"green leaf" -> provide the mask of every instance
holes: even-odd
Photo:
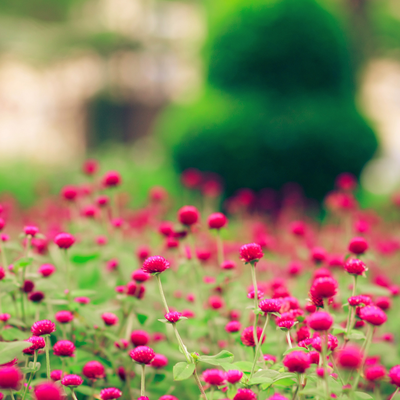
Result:
[[[234,359],[234,355],[226,350],[224,350],[219,353],[213,356],[200,356],[199,355],[198,360],[209,364],[215,365],[219,365],[228,363],[232,363]]]
[[[170,322],[166,319],[159,319],[157,320],[165,324],[166,324]]]
[[[267,370],[263,370],[256,372],[253,376],[253,378],[263,377],[267,377],[273,380],[274,379],[279,375],[279,372],[269,369],[265,369]]]
[[[185,362],[180,362],[176,364],[175,364],[173,368],[173,376],[175,381],[181,381],[190,378],[193,373],[195,369],[195,364],[193,363],[190,364]]]
[[[92,254],[83,255],[81,254],[77,254],[72,256],[71,259],[72,262],[78,264],[84,264],[88,262],[96,259],[99,257],[99,253],[94,253]]]
[[[346,329],[341,327],[337,327],[333,329],[332,334],[334,335],[343,334],[341,333],[346,333]]]
[[[328,400],[324,389],[312,388],[308,389],[306,389],[299,392],[299,394],[313,396],[313,398],[318,398]]]
[[[92,396],[93,392],[93,390],[92,388],[88,386],[80,385],[73,390],[77,392],[78,392],[87,396]]]
[[[16,328],[7,328],[9,329],[4,329],[1,333],[2,338],[6,341],[21,340],[21,341],[27,339],[28,337],[28,335],[20,330]]]
[[[353,329],[348,336],[348,339],[353,340],[365,340],[366,338],[364,334],[360,331],[355,330]]]
[[[141,325],[144,325],[148,318],[148,316],[143,314],[136,314],[138,321]]]
[[[364,293],[379,296],[389,296],[391,295],[390,291],[386,288],[379,286],[371,284],[359,284],[357,288],[358,292],[360,293]]]
[[[282,354],[285,355],[286,355],[294,351],[301,351],[306,353],[310,352],[308,350],[302,347],[295,347],[291,348],[287,350]]]
[[[33,345],[29,342],[23,341],[17,341],[13,342],[0,342],[0,364],[4,364],[9,362],[16,358],[21,357],[22,355],[22,351],[27,348],[31,347]]]
[[[233,365],[237,368],[245,372],[251,372],[253,363],[252,362],[242,361],[238,361],[240,362],[235,362]]]
[[[354,393],[357,398],[364,399],[372,399],[374,398],[370,395],[366,393],[362,392],[359,392],[358,391],[354,392]]]
[[[292,385],[296,382],[294,378],[284,378],[282,379],[278,379],[278,380],[273,382],[274,385],[279,386],[285,386],[283,387],[290,386],[294,386]]]
[[[32,256],[27,258],[21,258],[21,259],[16,261],[13,265],[14,265],[13,272],[17,272],[21,269],[25,268],[30,265],[32,264],[33,260]]]
[[[273,383],[273,379],[266,377],[254,377],[247,383],[250,385],[266,384],[266,383],[270,385]]]

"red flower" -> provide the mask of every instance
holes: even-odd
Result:
[[[121,178],[120,174],[116,171],[108,171],[104,176],[102,180],[103,185],[106,187],[115,187],[121,184]]]
[[[44,298],[45,296],[43,292],[39,291],[35,291],[35,292],[30,293],[28,297],[29,300],[35,303],[37,303],[41,302]]]
[[[290,226],[290,232],[297,236],[305,236],[306,226],[305,222],[301,221],[293,221]]]
[[[99,166],[97,160],[91,159],[88,160],[84,162],[82,169],[84,174],[88,175],[92,175],[96,173],[98,169]]]
[[[264,313],[279,312],[282,306],[282,301],[279,299],[264,299],[266,300],[262,300],[259,304],[259,307]]]
[[[7,322],[11,317],[11,315],[7,313],[4,313],[0,314],[0,321],[5,322]]]
[[[229,383],[234,384],[238,382],[242,379],[243,375],[243,372],[239,370],[229,370],[226,374],[226,378]]]
[[[320,311],[321,312],[316,312],[312,314],[311,315],[308,319],[308,323],[311,329],[312,329],[316,331],[326,331],[330,329],[333,324],[333,319],[331,315],[330,314],[326,312]]]
[[[62,393],[60,388],[55,384],[51,382],[46,382],[48,383],[39,384],[39,385],[35,387],[34,392],[35,396],[35,400],[61,400],[62,398]]]
[[[382,379],[386,376],[386,370],[384,366],[378,364],[376,365],[370,366],[365,369],[364,374],[365,378],[369,381],[371,382]]]
[[[366,240],[362,237],[356,237],[352,239],[351,238],[348,249],[351,253],[358,254],[356,255],[363,254],[368,248],[368,244]]]
[[[233,400],[257,400],[257,396],[256,393],[255,393],[249,389],[247,389],[239,388],[236,395],[234,396]]]
[[[148,258],[144,261],[142,269],[146,272],[150,274],[156,273],[160,273],[164,271],[170,267],[169,263],[164,257],[160,256],[153,256]]]
[[[73,343],[67,340],[62,340],[57,342],[56,342],[53,347],[54,355],[57,356],[67,357],[71,357],[74,355],[75,347]]]
[[[78,375],[72,374],[68,375],[66,375],[62,378],[61,383],[64,386],[71,387],[75,387],[79,386],[83,383],[83,379]]]
[[[63,371],[61,370],[53,370],[52,372],[51,370],[50,378],[54,381],[58,381],[62,379]]]
[[[253,347],[255,347],[254,336],[253,332],[254,332],[253,326],[251,326],[244,329],[241,335],[241,339],[242,343],[246,346]],[[257,337],[259,341],[261,337],[262,330],[259,326],[256,330],[257,332]],[[265,336],[264,334],[262,341],[263,344],[265,340]]]
[[[45,346],[45,341],[42,337],[38,336],[33,336],[29,338],[25,341],[32,343],[32,346],[28,348],[23,350],[23,353],[33,355],[36,350],[43,349]]]
[[[362,307],[359,312],[359,317],[369,323],[375,326],[379,326],[386,322],[387,321],[387,317],[384,311],[380,308],[375,306],[369,305],[368,306]]]
[[[23,376],[20,370],[17,368],[13,366],[8,366],[0,368],[0,388],[4,389],[13,390],[17,390],[19,387]]]
[[[260,245],[255,243],[252,243],[244,245],[240,248],[240,258],[243,262],[248,263],[255,263],[259,261],[263,256],[263,253]]]
[[[390,308],[391,306],[391,302],[390,298],[386,297],[380,297],[375,300],[375,305],[383,310],[386,310]]]
[[[238,321],[230,321],[225,325],[225,329],[228,333],[232,333],[240,331],[241,327],[241,323]]]
[[[208,369],[210,370],[205,370],[202,375],[204,381],[209,384],[211,385],[220,386],[224,384],[226,379],[226,375],[225,372],[217,369]]]
[[[56,321],[63,324],[71,322],[74,318],[73,313],[67,310],[63,310],[56,313],[55,316]]]
[[[149,274],[142,269],[137,269],[139,270],[134,271],[131,276],[132,280],[141,283],[145,282],[150,279],[150,274]]]
[[[68,186],[64,186],[61,191],[61,194],[63,198],[69,201],[74,201],[75,199],[78,195],[78,188],[75,188],[77,187],[70,185],[66,185]]]
[[[87,378],[90,379],[99,379],[104,377],[105,375],[105,371],[104,367],[100,362],[96,361],[88,361],[84,366],[82,370],[83,375]]]
[[[134,346],[145,346],[150,341],[150,337],[148,333],[146,331],[142,330],[137,330],[132,332],[130,337],[131,341]]]
[[[337,362],[340,367],[347,369],[355,369],[359,368],[362,362],[363,356],[363,354],[359,348],[352,346],[348,346],[345,348],[340,350],[337,355]]]
[[[324,262],[326,259],[327,258],[327,254],[325,249],[321,247],[314,247],[311,252],[311,260],[318,264]]]
[[[344,269],[350,274],[355,275],[360,275],[364,276],[367,269],[365,263],[358,259],[350,259],[346,261],[344,265]]]
[[[211,308],[212,308],[215,310],[217,310],[224,307],[224,302],[222,298],[218,296],[210,296],[208,300],[208,302]]]
[[[56,331],[56,327],[54,323],[52,321],[48,320],[42,320],[34,323],[31,328],[31,331],[34,336],[38,336],[47,335],[52,333]]]
[[[208,219],[208,225],[210,229],[220,229],[226,226],[227,222],[228,222],[227,218],[224,214],[217,212],[219,213],[214,213],[209,216]]]
[[[391,381],[391,383],[399,387],[400,387],[400,365],[397,365],[390,369],[390,370],[388,375]]]
[[[168,321],[172,323],[176,323],[181,318],[182,314],[178,312],[170,312],[164,315],[164,316]]]
[[[308,354],[302,351],[294,351],[286,355],[283,361],[283,365],[287,368],[288,368],[289,372],[293,372],[304,373],[306,369],[310,368],[310,358]]]
[[[43,277],[47,277],[52,275],[56,270],[56,268],[51,264],[42,264],[38,270],[38,271]]]
[[[161,400],[179,400],[178,398],[172,395],[165,395],[163,396],[162,396],[158,399]]]
[[[358,306],[362,304],[364,305],[368,305],[371,304],[371,299],[369,296],[363,295],[356,295],[358,296],[353,296],[347,299],[350,306]]]
[[[132,350],[131,350],[129,354],[132,359],[138,363],[143,364],[150,364],[150,362],[154,359],[155,355],[155,354],[154,350],[146,346],[139,346]]]
[[[111,313],[103,313],[101,316],[104,322],[107,326],[112,326],[118,324],[118,318],[115,314]]]
[[[227,270],[231,270],[236,268],[236,263],[233,261],[229,260],[225,260],[221,265],[221,268]]]
[[[54,242],[60,249],[68,249],[75,243],[75,239],[74,236],[68,233],[60,233],[55,237]]]
[[[188,205],[181,208],[178,212],[178,219],[183,225],[187,226],[191,226],[197,223],[200,217],[200,214],[196,207]]]
[[[118,398],[122,396],[122,392],[119,389],[115,388],[105,388],[107,389],[103,389],[100,393],[100,398],[103,400],[113,400]]]
[[[38,233],[39,233],[39,228],[35,226],[25,226],[24,228],[24,232],[25,234],[33,237]]]
[[[323,277],[321,278],[317,278],[313,283],[310,290],[311,295],[315,298],[326,298],[333,297],[337,292],[338,285],[336,280],[334,278],[328,277]]]
[[[157,368],[162,368],[168,365],[168,358],[165,356],[161,354],[155,354],[155,356],[151,362],[150,365],[154,368],[159,369]]]

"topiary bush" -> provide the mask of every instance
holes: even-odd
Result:
[[[172,148],[176,167],[180,170],[190,167],[219,173],[225,181],[227,196],[243,186],[257,190],[266,187],[281,188],[287,181],[301,183],[307,196],[319,199],[332,188],[335,177],[342,172],[351,172],[358,176],[363,167],[377,150],[377,141],[373,131],[356,109],[354,98],[355,91],[354,74],[344,35],[335,19],[313,0],[284,0],[272,2],[263,0],[240,5],[215,32],[209,45],[209,72],[208,87],[203,97],[189,107],[175,108],[166,111],[159,125]]]

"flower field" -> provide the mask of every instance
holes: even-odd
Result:
[[[182,199],[172,199],[162,187],[151,188],[146,205],[139,209],[132,209],[123,190],[123,179],[117,171],[102,171],[95,160],[84,163],[80,185],[65,185],[59,195],[38,197],[36,204],[28,210],[20,209],[11,197],[1,202],[0,273],[0,398],[48,400],[71,399],[208,400],[385,399],[396,395],[400,384],[399,323],[396,309],[399,305],[398,257],[400,248],[398,197],[381,212],[360,209],[355,197],[356,181],[350,174],[342,174],[324,201],[325,214],[322,221],[315,219],[298,192],[288,191],[278,203],[265,192],[262,198],[245,188],[224,202],[225,215],[217,211],[222,189],[219,180],[189,169],[182,176]]]

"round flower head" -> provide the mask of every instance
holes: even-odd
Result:
[[[52,382],[45,382],[47,383],[38,384],[40,385],[36,386],[34,390],[35,400],[60,400],[63,398],[61,390],[58,385],[57,385]]]
[[[178,219],[180,223],[186,226],[191,226],[197,223],[200,217],[200,214],[196,207],[188,205],[181,208],[178,212]]]
[[[209,369],[204,371],[202,376],[204,381],[209,384],[212,385],[216,386],[220,386],[224,384],[226,379],[226,375],[225,372],[217,369]]]
[[[325,336],[323,336],[322,340],[320,336],[314,336],[311,340],[311,344],[313,348],[319,352],[322,352],[322,345],[325,341]],[[338,339],[334,336],[330,334],[328,334],[328,350],[332,351],[336,349],[338,345]]]
[[[55,237],[54,242],[60,249],[68,249],[75,243],[75,239],[74,236],[68,233],[60,233]]]
[[[73,343],[67,340],[62,340],[57,342],[56,342],[53,347],[54,355],[57,356],[67,357],[71,357],[74,355],[75,347]]]
[[[120,398],[122,396],[122,392],[119,389],[115,388],[104,388],[100,393],[100,399],[103,400],[112,400]]]
[[[239,388],[236,395],[234,396],[233,400],[257,400],[257,395],[252,390],[248,389]]]
[[[112,326],[118,324],[118,318],[115,314],[111,313],[103,313],[101,316],[104,322],[107,326]]]
[[[384,366],[377,364],[375,365],[369,366],[365,369],[364,374],[365,378],[369,381],[372,382],[383,379],[386,375],[386,370]]]
[[[33,355],[36,350],[43,349],[45,346],[45,341],[42,337],[38,336],[33,336],[29,338],[25,341],[32,343],[32,346],[28,348],[23,350],[23,353],[26,354]]]
[[[104,377],[105,375],[105,369],[103,365],[99,362],[97,361],[88,361],[84,366],[82,370],[83,375],[87,378],[92,380],[96,379],[100,379]]]
[[[282,306],[282,301],[279,299],[264,299],[266,300],[262,300],[259,304],[259,307],[264,313],[279,312]]]
[[[53,370],[52,372],[51,370],[50,378],[54,381],[60,381],[62,379],[63,371],[61,370]]]
[[[225,328],[226,332],[231,333],[237,332],[240,331],[241,327],[241,323],[238,321],[229,321],[225,326]]]
[[[25,225],[24,230],[25,235],[28,235],[34,237],[37,233],[38,235],[39,231],[38,227],[34,226],[26,226]]]
[[[368,248],[368,244],[366,240],[362,237],[356,237],[352,239],[351,238],[348,249],[351,253],[359,255],[359,254],[363,254]]]
[[[362,304],[364,305],[368,305],[371,304],[371,299],[369,296],[361,295],[356,295],[358,296],[353,296],[347,299],[350,306],[358,306]]]
[[[0,267],[0,280],[4,279],[5,275],[5,271],[3,267]]]
[[[233,261],[229,260],[226,260],[221,264],[221,268],[225,270],[231,270],[236,268],[236,263]]]
[[[68,186],[64,186],[61,191],[61,196],[66,200],[70,201],[74,201],[78,195],[78,188],[74,186],[70,185],[66,185]]]
[[[79,386],[83,383],[83,379],[78,375],[72,374],[68,375],[66,375],[62,378],[61,383],[64,386],[71,387],[75,387]]]
[[[129,342],[128,341],[124,339],[120,339],[120,340],[114,342],[115,347],[119,349],[125,349],[129,346]]]
[[[179,400],[178,398],[172,395],[165,395],[163,396],[162,396],[158,399],[161,400]]]
[[[244,345],[250,347],[255,347],[254,335],[253,333],[254,331],[253,326],[252,326],[245,328],[242,332],[241,336],[241,340]],[[259,341],[262,333],[262,329],[258,326],[256,330],[257,332],[257,337]],[[262,341],[263,344],[265,340],[265,336],[264,334]]]
[[[82,169],[83,173],[87,175],[93,175],[98,171],[99,165],[97,161],[98,160],[90,159],[84,162]]]
[[[379,326],[386,322],[387,321],[387,317],[384,311],[380,308],[375,306],[369,305],[366,306],[361,308],[359,312],[359,317],[363,320],[375,326]]]
[[[316,331],[326,331],[330,329],[333,324],[333,319],[332,317],[329,313],[321,311],[320,312],[316,312],[310,315],[308,319],[308,323],[311,329],[315,330]]]
[[[90,303],[90,299],[87,297],[81,296],[83,297],[77,297],[73,300],[77,303],[82,304],[88,304]]]
[[[288,398],[278,393],[277,393],[273,395],[266,400],[288,400]]]
[[[146,396],[141,396],[137,399],[140,400],[148,400],[150,399]]]
[[[44,277],[48,277],[52,275],[56,270],[56,268],[51,264],[44,264],[39,267],[38,272]]]
[[[242,379],[243,375],[243,372],[239,370],[229,370],[226,374],[226,379],[229,383],[234,384],[238,382]]]
[[[264,354],[264,356],[263,357],[266,362],[276,363],[276,357],[270,354]]]
[[[220,229],[224,227],[227,223],[228,222],[227,218],[224,214],[217,212],[219,213],[214,213],[209,216],[208,219],[208,225],[210,229]]]
[[[348,346],[345,348],[340,350],[337,354],[337,363],[341,368],[348,369],[358,369],[362,363],[363,355],[362,351],[357,347],[352,346]]]
[[[306,369],[310,368],[310,358],[308,354],[302,351],[294,351],[286,355],[283,361],[283,365],[290,371],[288,372],[293,372],[304,373]]]
[[[33,282],[30,280],[25,280],[23,283],[22,288],[21,288],[23,292],[28,293],[32,292],[34,288],[34,282]]]
[[[13,366],[5,366],[1,368],[0,369],[0,389],[17,390],[19,387],[23,376],[20,370],[17,368]]]
[[[215,310],[217,310],[224,307],[224,303],[223,299],[219,296],[210,296],[208,300],[208,302],[211,308],[212,308]]]
[[[48,320],[42,320],[34,323],[31,328],[31,331],[34,336],[38,336],[47,335],[52,333],[56,331],[56,327],[54,323],[52,321]]]
[[[174,323],[175,323],[181,319],[182,314],[178,312],[170,312],[164,315],[164,316],[169,322]]]
[[[364,262],[358,259],[350,259],[346,261],[344,265],[344,269],[350,274],[355,275],[359,275],[364,276],[367,270],[366,266]]]
[[[246,263],[255,263],[259,261],[263,256],[263,253],[260,245],[255,243],[252,243],[244,245],[240,248],[240,260]]]
[[[39,303],[43,300],[45,296],[43,292],[39,291],[35,291],[35,292],[30,293],[28,297],[29,300],[35,303]]]
[[[390,370],[388,375],[390,379],[392,384],[398,386],[396,387],[400,387],[400,365],[397,365],[390,369]]]
[[[142,330],[137,330],[132,332],[130,337],[131,341],[134,346],[144,346],[149,343],[150,339],[150,337],[148,333],[146,331]]]
[[[162,368],[168,365],[168,358],[165,356],[161,354],[155,354],[155,356],[151,362],[150,365],[154,368],[159,369],[157,368]]]
[[[104,176],[102,180],[103,185],[106,187],[115,187],[121,184],[121,178],[120,174],[116,171],[108,171]]]
[[[137,269],[139,270],[134,271],[131,276],[132,280],[133,280],[140,283],[146,282],[149,278],[150,280],[150,275],[142,269]]]
[[[139,346],[132,350],[131,350],[129,354],[132,359],[138,363],[143,364],[148,364],[152,361],[155,356],[155,354],[154,350],[146,346]]]
[[[322,263],[326,260],[327,256],[326,250],[324,248],[320,247],[314,247],[311,251],[311,258],[313,262],[318,264]]]
[[[334,278],[328,277],[320,277],[322,278],[317,278],[313,283],[310,290],[311,295],[316,297],[317,298],[329,298],[334,296],[337,292],[338,285],[336,280]]]
[[[73,313],[67,310],[63,310],[56,313],[55,316],[56,321],[62,324],[65,324],[71,322],[74,318]]]
[[[390,308],[391,306],[391,302],[390,298],[384,296],[382,297],[378,297],[375,301],[375,305],[383,310],[386,310]]]
[[[304,236],[305,234],[306,229],[306,225],[304,221],[293,221],[290,225],[290,232],[297,236]]]
[[[11,315],[7,313],[4,313],[0,314],[0,321],[3,322],[7,322],[11,317]]]
[[[164,257],[160,256],[153,256],[148,258],[144,261],[142,269],[146,272],[150,274],[156,273],[160,273],[164,271],[170,267],[169,263]]]

